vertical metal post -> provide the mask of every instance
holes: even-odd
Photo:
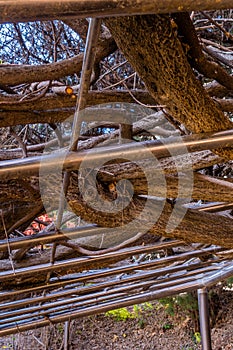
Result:
[[[65,322],[64,325],[64,350],[69,350],[69,336],[70,324],[70,320],[69,320]]]
[[[81,77],[80,85],[74,117],[72,133],[70,143],[69,150],[73,151],[77,151],[78,139],[80,132],[81,128],[82,120],[80,120],[80,111],[86,107],[86,96],[89,89],[92,71],[95,59],[96,47],[99,37],[101,25],[101,18],[90,18],[88,30],[83,61]],[[65,196],[69,183],[69,173],[65,171],[60,197],[56,223],[56,228],[59,229],[62,223],[63,214],[64,210]]]
[[[204,350],[212,350],[211,341],[210,325],[209,318],[208,294],[207,290],[208,289],[204,288],[202,289],[198,289],[198,305],[199,311],[200,331],[201,336],[202,348]]]

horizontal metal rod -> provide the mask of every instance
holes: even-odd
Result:
[[[233,129],[216,133],[195,134],[183,137],[184,138],[177,137],[161,140],[139,142],[135,142],[117,145],[105,147],[101,147],[79,152],[57,152],[57,153],[40,157],[30,157],[22,159],[3,161],[0,164],[0,180],[8,180],[11,178],[36,174],[40,171],[44,174],[47,172],[57,172],[61,166],[65,170],[71,170],[78,169],[81,164],[83,168],[93,168],[110,161],[114,161],[114,159],[119,159],[123,162],[128,159],[135,161],[146,159],[153,159],[153,157],[160,159],[166,157],[173,157],[190,152],[195,152],[233,146]]]
[[[54,294],[42,297],[34,298],[28,298],[24,300],[8,303],[3,307],[8,311],[0,313],[0,324],[4,324],[6,322],[5,317],[9,322],[9,317],[16,317],[25,313],[25,318],[32,317],[27,314],[39,311],[45,312],[44,311],[49,309],[51,314],[51,309],[61,305],[65,305],[76,302],[79,302],[82,307],[88,303],[89,298],[91,303],[94,297],[94,301],[101,296],[110,295],[117,292],[117,293],[122,292],[153,286],[158,289],[177,284],[183,283],[188,280],[195,278],[197,279],[199,275],[203,275],[204,272],[211,271],[210,266],[197,269],[193,265],[193,270],[189,272],[185,271],[183,274],[175,275],[167,278],[168,272],[164,271],[162,272],[166,274],[163,279],[155,280],[151,274],[145,273],[141,274],[137,274],[137,276],[131,276],[126,278],[122,281],[121,279],[108,282],[108,286],[107,290],[104,282],[94,286],[95,289],[94,294],[92,288],[90,288],[89,293],[83,293],[82,288],[73,289],[67,293],[67,291],[59,293],[55,293],[57,301],[47,303],[54,299]],[[169,271],[174,273],[178,271],[177,267],[174,267]],[[66,296],[67,297],[72,296],[72,298],[60,300]],[[150,279],[142,282],[142,274],[144,279]],[[38,306],[29,306],[27,305],[38,304]],[[14,311],[10,311],[10,305],[13,310]],[[213,266],[211,270],[216,270]],[[78,294],[78,298],[74,296]],[[154,273],[157,271],[150,271]],[[111,289],[110,287],[115,287]]]
[[[56,242],[59,243],[60,241],[76,239],[85,237],[89,237],[95,235],[106,234],[110,232],[109,229],[105,228],[98,227],[95,225],[85,225],[87,226],[78,227],[75,229],[62,229],[58,232],[54,231],[48,232],[41,232],[37,234],[29,236],[15,238],[11,238],[7,240],[0,240],[0,251],[7,251],[10,247],[10,250],[14,250],[19,249],[30,246],[35,246],[41,244],[48,244]]]
[[[66,313],[71,311],[78,307],[82,307],[81,308],[105,301],[110,298],[113,299],[113,298],[122,297],[132,291],[133,293],[139,289],[147,289],[151,287],[151,290],[157,289],[157,290],[173,286],[178,286],[184,283],[199,279],[203,276],[203,272],[201,269],[197,271],[194,271],[190,274],[186,274],[177,276],[177,278],[170,279],[169,282],[165,277],[165,280],[160,279],[159,281],[152,280],[146,281],[140,281],[133,284],[120,286],[121,287],[115,287],[111,289],[105,290],[103,288],[95,293],[86,294],[81,296],[75,296],[66,299],[55,301],[52,303],[41,304],[33,307],[25,307],[19,310],[8,311],[0,314],[0,325],[5,325],[7,321],[10,323],[20,321],[20,323],[27,319],[34,317],[40,317],[46,315],[52,315],[52,313],[56,313],[59,311],[64,311],[61,313]],[[70,310],[67,308],[70,307]]]
[[[69,270],[72,265],[72,269],[81,265],[88,260],[88,256],[85,259],[79,258],[56,262],[53,264],[48,263],[24,268],[17,269],[9,271],[0,272],[0,281],[4,281],[21,277],[25,278],[37,274],[44,273],[53,272],[61,270]],[[189,259],[193,257],[203,256],[209,253],[214,253],[226,250],[225,248],[219,247],[211,247],[205,249],[205,251],[200,249],[198,250],[180,254],[179,256],[171,256],[159,259],[151,262],[147,264],[149,268],[151,264],[158,265],[166,263],[170,263],[185,259]],[[125,255],[129,255],[129,249],[115,252],[89,258],[92,263],[102,261],[108,258],[112,258],[120,254],[121,258]],[[152,246],[151,249],[147,247],[147,251],[149,250],[154,251],[156,247]],[[131,255],[134,255],[131,250]]]
[[[74,319],[79,317],[83,317],[96,314],[105,312],[121,307],[125,307],[146,302],[152,301],[160,298],[178,294],[182,292],[188,292],[200,288],[204,288],[217,282],[225,279],[233,275],[233,263],[222,269],[221,273],[217,273],[213,276],[205,277],[199,280],[196,280],[178,285],[173,286],[158,290],[141,293],[141,292],[132,296],[123,297],[120,301],[116,300],[94,305],[80,310],[75,310],[63,315],[59,314],[45,319],[39,320],[34,321],[29,324],[22,325],[18,324],[8,327],[4,329],[0,330],[0,336],[8,335],[14,333],[25,331],[33,328],[37,328],[45,326],[50,324],[50,322],[54,323],[63,322]]]
[[[65,305],[72,303],[76,300],[82,301],[86,301],[89,299],[96,298],[100,296],[117,292],[121,292],[133,290],[137,288],[148,288],[150,287],[160,289],[169,285],[182,283],[188,279],[199,278],[198,276],[215,271],[216,267],[212,266],[203,267],[196,269],[194,268],[199,264],[193,264],[193,270],[189,272],[185,271],[182,276],[181,274],[170,277],[166,276],[170,273],[163,270],[163,273],[167,273],[163,279],[156,280],[151,277],[155,277],[155,271],[149,271],[153,273],[138,274],[134,276],[127,277],[123,279],[113,280],[109,282],[101,283],[90,288],[84,287],[73,289],[67,291],[56,293],[51,295],[41,296],[35,299],[34,298],[30,298],[20,301],[10,303],[12,308],[8,305],[6,306],[7,312],[0,312],[0,319],[3,320],[1,324],[6,322],[5,318],[18,316],[27,313],[32,313],[41,310],[46,310],[56,306]],[[173,268],[173,272],[178,271],[177,266],[175,271],[174,266]],[[77,299],[75,299],[75,295],[79,295]],[[59,299],[57,301],[50,302],[55,299]],[[88,293],[83,293],[85,289]],[[69,295],[73,297],[68,299]],[[31,306],[36,303],[38,305]],[[109,287],[115,288],[114,290]]]
[[[8,240],[0,240],[0,251],[6,251],[10,248],[11,252],[13,250],[39,245],[37,244],[48,244],[50,243],[69,240],[98,235],[103,234],[112,234],[112,231],[107,228],[103,228],[92,225],[85,225],[87,226],[78,227],[75,229],[66,229],[62,230],[58,233],[54,231],[50,232],[40,233],[33,235],[24,237],[12,238]],[[166,249],[167,245],[171,247],[184,244],[184,242],[180,240],[173,240],[163,243],[159,243],[154,245],[128,248],[129,254],[133,248],[137,250],[137,254],[141,254],[148,249],[150,250],[154,248],[155,250],[162,249]],[[122,233],[122,228],[120,232]]]
[[[17,296],[17,298],[21,295],[25,295],[38,292],[42,290],[44,291],[57,288],[66,287],[70,285],[80,284],[80,280],[82,276],[79,277],[66,279],[61,281],[60,277],[58,282],[51,283],[19,290],[8,291],[0,293],[0,301],[8,300],[13,298]],[[190,271],[194,268],[200,268],[198,267],[208,266],[211,262],[207,261],[205,262],[191,263],[186,263],[181,265],[169,267],[166,266],[161,268],[157,268],[155,272],[154,271],[139,273],[144,275],[140,278],[144,278],[143,276],[148,274],[151,276],[157,277],[166,273],[173,273],[185,269],[186,271]],[[62,297],[66,295],[66,293],[70,294],[74,293],[73,289],[70,291],[63,291],[58,294],[53,292],[53,293],[43,297],[33,297],[33,301],[27,298],[26,303],[39,302],[50,300],[57,297]],[[136,269],[141,269],[141,265],[136,264],[132,264],[127,267],[131,270],[125,270],[126,266],[119,267],[115,267],[110,270],[110,274],[120,274],[130,272]],[[91,292],[96,290],[96,286],[89,286],[87,287],[82,287],[82,293],[87,292]],[[6,302],[0,306],[0,310],[6,309],[11,306],[11,302]],[[94,277],[92,272],[90,277],[94,278],[102,277],[103,271],[98,272],[100,273],[95,272]],[[219,262],[215,265],[215,269],[219,269],[223,264]],[[135,276],[127,277],[127,281],[134,281]],[[105,282],[103,287],[105,288],[109,287],[112,283]],[[22,306],[23,301],[17,301],[17,306]],[[81,292],[80,289],[75,288],[76,292]],[[123,284],[125,279],[123,277],[121,280]],[[104,275],[106,278],[106,271],[104,271]],[[153,268],[153,265],[150,265],[150,268]],[[117,283],[121,283],[119,280]]]
[[[233,203],[228,203],[220,202],[222,203],[210,204],[202,205],[200,208],[198,207],[195,208],[199,210],[197,211],[204,211],[213,213],[218,212],[224,211],[228,210],[233,209]],[[233,198],[233,193],[232,196]]]
[[[188,0],[136,0],[127,0],[123,1],[109,0],[64,0],[60,1],[56,0],[40,0],[36,1],[28,0],[0,0],[0,23],[46,20],[82,17],[97,17],[116,16],[142,14],[179,12],[182,11],[195,11],[208,10],[227,9],[232,7],[232,0],[223,0],[219,1],[213,0],[198,1]]]
[[[195,263],[186,263],[181,265],[168,267],[157,268],[153,270],[145,271],[116,280],[112,281],[108,281],[97,285],[85,287],[79,286],[75,288],[71,288],[70,290],[61,291],[42,296],[35,296],[32,298],[25,298],[21,300],[5,302],[0,305],[0,309],[1,311],[12,308],[23,308],[30,304],[42,303],[54,300],[54,299],[68,297],[69,295],[84,294],[96,292],[99,288],[104,289],[109,288],[114,285],[118,285],[135,282],[135,281],[144,279],[157,278],[161,276],[170,275],[184,270],[186,275],[193,273],[197,273],[201,271],[212,270],[218,270],[224,266],[224,262],[220,262],[216,265],[210,265],[216,261],[209,262]],[[148,261],[142,265],[133,264],[128,267],[126,266],[109,269],[101,272],[88,273],[83,276],[76,278],[75,282],[81,283],[91,281],[93,282],[95,279],[113,276],[117,274],[119,275],[123,273],[132,273],[138,270],[143,270],[148,268]],[[22,290],[22,295],[26,294]],[[74,280],[69,283],[73,284]],[[153,268],[153,264],[152,266],[149,268]]]

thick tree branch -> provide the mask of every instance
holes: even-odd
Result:
[[[78,33],[83,41],[86,42],[86,38],[88,29],[88,21],[86,18],[82,18],[70,19],[66,18],[68,19],[64,19],[63,22],[71,28],[77,33]]]
[[[233,197],[233,184],[227,181],[221,180],[207,176],[202,175],[194,172],[194,179],[192,193],[191,195],[193,200],[200,200],[212,202],[216,202],[220,201],[227,202],[231,202]],[[168,198],[187,198],[187,195],[190,191],[190,178],[188,175],[179,173],[179,175],[175,174],[165,176],[166,182],[166,189]],[[132,178],[131,182],[134,188],[134,193],[138,195],[142,194],[147,195],[148,191],[148,185],[146,177],[133,179]],[[163,195],[164,191],[164,187],[160,184],[156,183],[157,184],[153,187],[150,186],[150,194],[159,197]],[[179,182],[183,184],[179,187],[179,194],[178,189]]]
[[[85,221],[94,223],[104,227],[120,227],[124,228],[124,225],[132,224],[136,233],[146,227],[150,227],[149,232],[153,234],[180,239],[189,242],[199,242],[220,245],[224,247],[233,248],[233,220],[221,217],[217,215],[200,212],[193,210],[188,210],[181,223],[176,227],[168,234],[166,228],[173,210],[172,206],[166,203],[160,217],[157,222],[153,222],[154,214],[161,210],[161,203],[156,201],[149,201],[149,204],[146,199],[134,196],[131,202],[127,207],[123,209],[120,216],[118,212],[114,213],[108,213],[103,211],[95,210],[87,204],[77,190],[77,180],[74,173],[71,180],[71,185],[68,191],[68,195],[69,205],[76,214],[82,217]],[[181,209],[176,208],[176,213],[178,216]],[[139,214],[144,210],[143,217]],[[76,188],[75,193],[71,188]]]
[[[30,83],[49,80],[55,80],[65,76],[80,72],[82,65],[83,57],[82,53],[77,56],[61,61],[53,63],[35,66],[27,65],[0,65],[0,72],[1,76],[2,84],[9,85],[18,85],[24,83]]]
[[[183,172],[187,171],[191,168],[196,171],[204,168],[209,167],[215,164],[220,164],[224,162],[224,159],[209,151],[202,151],[180,156],[161,159],[158,167],[153,166],[150,161],[140,161],[136,164],[131,162],[127,162],[123,163],[106,165],[102,167],[100,172],[98,173],[98,177],[100,181],[105,182],[118,181],[122,178],[126,179],[130,179],[143,178],[144,174],[143,170],[149,173],[155,174],[162,171],[166,174],[175,174],[178,172]]]
[[[213,81],[205,85],[205,90],[208,92],[209,96],[214,97],[222,98],[227,96],[232,97],[233,95],[233,91],[230,91],[225,87],[221,85],[215,81]]]
[[[195,171],[212,165],[222,163],[224,160],[209,151],[203,151],[185,155],[161,159],[159,168],[152,166],[150,161],[139,161],[137,164],[130,162],[108,165],[103,166],[98,173],[97,179],[102,183],[112,183],[124,179],[132,180],[137,182],[137,178],[140,179],[145,177],[144,171],[156,178],[162,171],[166,174],[171,174],[175,177],[177,172],[188,170],[192,167]],[[39,188],[39,176],[36,172],[33,177],[29,177],[10,180],[0,182],[1,206],[5,220],[7,231],[12,227],[17,228],[21,225],[21,220],[29,213],[34,210],[34,206],[40,207],[42,203]],[[52,189],[50,184],[48,190],[51,198],[59,198],[61,177],[52,174]],[[229,199],[229,186],[224,183],[224,189],[220,186],[219,190],[212,191],[208,194],[200,194],[200,200],[206,195],[210,201],[216,200],[215,192],[220,193]],[[168,192],[173,196],[177,191],[177,187],[172,188],[168,186]],[[0,222],[0,236],[4,238],[5,234],[1,221]],[[197,184],[196,197],[197,199],[198,189],[202,187],[202,184]],[[145,190],[142,180],[141,195]],[[177,164],[180,164],[181,168],[177,167]],[[171,185],[174,186],[174,181]]]
[[[191,64],[202,74],[208,78],[214,79],[224,86],[229,90],[233,90],[233,76],[230,76],[221,66],[216,63],[208,61],[205,56],[199,43],[198,37],[197,37],[194,25],[193,24],[188,13],[178,13],[173,16],[178,26],[178,31],[181,36],[182,34],[182,40],[188,47],[187,51],[191,58]]]
[[[70,96],[65,93],[65,87],[60,87],[58,88],[53,88],[54,93],[49,93],[39,99],[33,101],[29,100],[18,103],[20,100],[20,96],[10,96],[0,95],[0,127],[39,123],[56,123],[61,122],[73,115],[75,108],[76,100],[75,95]],[[87,107],[104,104],[110,102],[116,102],[135,103],[134,98],[130,95],[128,91],[108,91],[89,91],[87,98]],[[138,101],[145,105],[152,106],[157,104],[155,100],[147,91],[134,91],[132,94]],[[213,100],[222,111],[233,112],[233,99],[221,99],[217,98]],[[219,87],[210,87],[210,92],[215,96],[222,95],[222,88],[218,86]]]
[[[160,103],[167,105],[166,109],[173,117],[184,125],[193,132],[203,132],[217,130],[224,130],[232,127],[230,120],[221,112],[207,94],[199,82],[197,81],[184,53],[181,43],[178,38],[176,30],[169,17],[164,15],[153,15],[149,16],[141,16],[107,19],[106,23],[109,27],[119,47],[145,83],[151,95],[157,98]],[[233,151],[229,150],[222,150],[221,154],[228,158],[233,157]]]
[[[50,93],[40,99],[33,101],[26,101],[23,103],[17,104],[20,99],[17,95],[13,99],[9,96],[0,96],[0,127],[12,126],[20,124],[24,124],[61,122],[73,115],[75,110],[76,98],[68,95],[64,92],[57,93]],[[87,107],[104,104],[110,102],[116,102],[135,103],[135,101],[127,91],[89,91],[87,98]],[[135,91],[133,94],[137,100],[146,105],[154,105],[156,104],[153,98],[145,91]],[[59,88],[60,92],[61,88]]]
[[[112,0],[103,0],[99,1],[87,0],[81,0],[58,2],[55,0],[39,0],[36,2],[31,3],[26,0],[6,0],[0,0],[0,23],[13,22],[24,22],[42,20],[60,19],[69,18],[102,17],[118,15],[133,15],[141,13],[145,13],[149,14],[154,13],[168,13],[180,11],[194,11],[209,10],[226,9],[231,8],[232,4],[231,0],[221,0],[217,2],[214,0],[209,0],[194,2],[191,0],[173,0],[172,2],[169,0],[127,0],[123,2]]]
[[[27,65],[0,65],[1,84],[6,85],[18,85],[24,83],[28,83],[39,82],[49,80],[55,80],[65,76],[80,72],[82,67],[83,55],[82,53],[77,56],[72,57],[72,58],[53,63],[42,65],[35,66]],[[117,47],[113,39],[111,37],[103,41],[99,42],[96,53],[96,61],[100,61],[102,59],[115,51]]]

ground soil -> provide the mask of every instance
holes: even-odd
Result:
[[[70,350],[124,350],[160,350],[164,349],[169,350],[197,350],[202,348],[198,340],[198,334],[194,335],[194,322],[189,312],[185,310],[180,310],[173,316],[168,314],[164,307],[156,300],[153,305],[136,307],[136,314],[135,318],[116,320],[113,316],[99,315],[75,320],[70,323],[70,331],[69,336]],[[60,350],[65,349],[64,344],[64,324],[47,327],[0,339],[0,349],[31,350]],[[221,291],[218,308],[215,312],[216,319],[211,331],[213,350],[233,350],[233,323],[232,319],[233,311],[233,291]],[[133,307],[128,311],[133,314]]]

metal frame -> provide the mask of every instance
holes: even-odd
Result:
[[[63,169],[68,171],[71,170],[78,169],[81,163],[83,167],[100,161],[104,163],[105,160],[109,160],[109,157],[122,159],[126,159],[130,155],[130,159],[139,160],[147,159],[152,154],[158,159],[186,153],[187,151],[194,152],[205,150],[209,150],[224,147],[231,147],[233,143],[233,130],[226,130],[228,131],[214,133],[193,135],[182,138],[178,137],[170,138],[163,142],[158,140],[152,141],[138,142],[127,144],[123,144],[99,148],[76,152],[67,152],[64,160],[64,154],[57,152],[51,155],[47,155],[40,157],[30,157],[22,159],[3,161],[0,164],[0,180],[4,180],[20,176],[25,176],[39,172],[41,165],[44,172],[47,171],[56,171],[59,166],[63,165]]]
[[[60,1],[56,0],[39,0],[35,2],[28,0],[0,0],[0,23],[26,21],[45,20],[71,18],[84,17],[104,17],[142,14],[163,13],[167,13],[183,11],[199,11],[206,10],[227,9],[232,7],[232,0],[223,0],[216,2],[216,0],[195,1],[189,0],[136,0],[127,0],[123,1],[109,0],[64,0]]]
[[[54,278],[37,288],[38,295],[35,295],[35,288],[18,289],[6,291],[0,294],[0,332],[0,336],[10,334],[59,322],[64,322],[76,318],[107,311],[116,308],[123,307],[185,292],[209,287],[226,278],[233,275],[233,262],[222,258],[221,254],[224,250],[223,248],[211,247],[191,251],[153,260],[136,263],[73,275]],[[20,276],[28,276],[39,273],[40,269],[56,271],[58,265],[65,266],[74,266],[75,263],[81,265],[86,258],[79,258],[71,260],[45,265],[26,268],[0,274],[1,281],[14,278],[16,282]],[[168,248],[178,249],[181,245],[181,240],[172,242],[162,243],[151,246],[132,248],[122,250],[99,257],[88,258],[93,262],[103,259],[109,259],[114,255],[124,255],[133,256],[147,252],[161,253],[161,250]],[[16,301],[9,301],[14,296],[16,297]],[[29,296],[33,291],[34,297]],[[205,318],[202,319],[205,325]],[[43,291],[43,296],[39,293]]]
[[[102,256],[79,258],[39,265],[0,273],[0,281],[5,281],[11,279],[16,282],[16,288],[12,290],[6,290],[0,293],[0,337],[6,335],[59,322],[67,322],[72,319],[102,312],[116,308],[154,300],[163,297],[194,290],[198,290],[202,344],[204,350],[211,350],[210,330],[208,321],[207,288],[233,275],[233,262],[223,257],[226,249],[219,247],[202,248],[149,261],[84,273],[68,275],[69,268],[75,266],[79,267],[85,262],[97,262],[115,257],[127,258],[140,254],[160,252],[169,248],[176,248],[183,245],[183,241],[171,241],[171,242],[119,250]],[[103,1],[77,0],[70,1],[39,0],[35,3],[30,0],[0,0],[0,23],[32,20],[74,17],[98,17],[130,15],[142,13],[163,13],[181,11],[199,10],[226,9],[231,7],[231,0],[225,0],[217,3],[213,0],[197,2],[176,0],[172,2],[168,0],[138,1],[128,0],[123,3],[112,0]],[[185,145],[190,152],[232,146],[233,140],[233,129],[225,132],[191,136],[184,138],[182,144],[176,139],[170,139],[169,143],[153,142],[146,142],[139,146],[122,144],[113,148],[105,147],[101,148],[94,152],[69,152],[63,165],[65,170],[77,169],[84,158],[92,162],[98,159],[104,159],[106,154],[111,153],[112,157],[126,158],[129,154],[137,159],[146,159],[147,153],[144,149],[145,145],[157,158],[171,155],[171,150],[181,155]],[[29,174],[39,171],[41,158],[32,158],[0,163],[0,179],[6,179],[12,177]],[[9,248],[18,249],[27,246],[29,242],[33,246],[39,242],[58,243],[65,236],[59,233],[54,232],[24,239],[16,239],[0,242],[0,251],[5,251]],[[43,271],[56,275],[60,268],[68,274],[61,277],[52,277],[48,282],[35,287],[17,289],[17,279],[21,277],[29,277],[36,273]],[[93,225],[62,233],[69,239],[96,234],[106,234],[108,230]],[[43,158],[44,166],[48,169],[58,164],[59,156],[47,156]],[[79,109],[85,108],[85,95],[88,90],[88,80],[91,74],[87,74],[80,88],[83,94],[84,103],[80,102]],[[68,348],[68,322],[65,337],[65,348]],[[79,121],[75,118],[75,137],[79,129]],[[82,73],[85,77],[85,70],[90,68],[91,60]],[[216,211],[223,209],[221,205],[212,209]],[[33,292],[38,294],[32,298],[28,296]],[[14,296],[18,301],[9,301]]]

